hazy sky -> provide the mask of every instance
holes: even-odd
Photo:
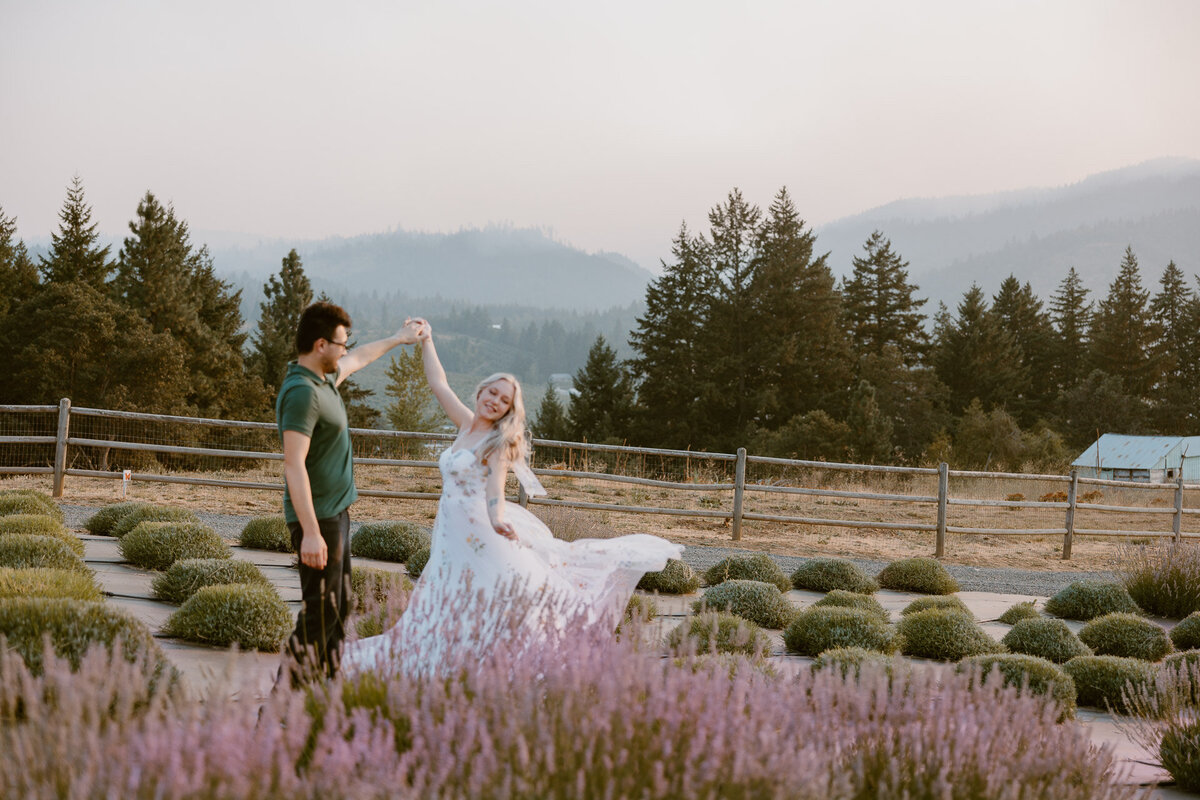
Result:
[[[736,186],[761,206],[786,184],[804,218],[815,225],[903,197],[974,193],[1075,182],[1089,174],[1163,156],[1199,157],[1200,2],[1159,0],[729,2],[509,1],[167,2],[0,0],[0,206],[27,239],[44,239],[54,227],[69,179],[78,172],[103,231],[120,235],[146,189],[171,202],[194,230],[237,231],[296,240],[403,228],[436,231],[497,223],[551,228],[557,238],[589,250],[615,250],[653,267],[682,221],[701,229],[707,211]]]

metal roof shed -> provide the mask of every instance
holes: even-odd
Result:
[[[1149,482],[1175,481],[1182,459],[1185,482],[1200,483],[1200,437],[1162,436],[1140,436],[1105,433],[1071,463],[1081,476],[1120,480],[1137,480]]]

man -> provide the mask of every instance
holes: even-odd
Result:
[[[349,605],[347,596],[351,571],[348,508],[357,497],[352,470],[352,451],[346,410],[336,387],[351,374],[368,365],[397,345],[415,343],[422,326],[409,320],[396,335],[349,350],[351,319],[344,309],[331,303],[317,302],[301,313],[296,340],[298,359],[290,363],[276,401],[276,416],[283,447],[285,483],[284,510],[295,550],[299,553],[299,569],[303,606],[287,648],[295,662],[290,670],[293,684],[321,673],[331,678],[336,673]]]

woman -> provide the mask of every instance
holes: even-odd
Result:
[[[647,572],[661,570],[669,558],[678,558],[684,548],[653,535],[637,534],[602,540],[581,540],[570,543],[555,539],[543,523],[523,508],[506,502],[503,488],[510,468],[531,496],[546,494],[529,469],[524,407],[520,384],[512,374],[496,373],[477,386],[472,410],[452,392],[436,352],[428,323],[417,319],[426,379],[438,401],[458,430],[458,436],[439,458],[444,485],[432,534],[431,555],[403,617],[389,632],[347,645],[342,665],[350,670],[377,667],[425,673],[477,656],[499,644],[522,646],[549,638],[573,625],[594,624],[614,629],[640,577]]]

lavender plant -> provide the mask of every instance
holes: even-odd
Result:
[[[662,571],[647,573],[638,581],[637,588],[646,591],[677,595],[682,594],[689,594],[694,592],[700,587],[700,578],[688,564],[679,559],[670,559]]]
[[[1200,547],[1190,543],[1171,543],[1151,545],[1125,545],[1121,548],[1116,571],[1121,582],[1137,605],[1151,614],[1178,619],[1200,610]]]
[[[99,601],[103,599],[103,594],[92,573],[88,571],[36,568],[17,569],[0,567],[0,598],[13,597],[64,597],[82,600]]]
[[[129,501],[108,505],[98,510],[85,521],[84,526],[87,531],[95,535],[111,536],[113,528],[125,515],[136,510],[153,508],[151,504],[139,501]]]
[[[878,616],[885,622],[890,621],[890,614],[875,598],[869,595],[840,589],[831,590],[822,598],[812,605],[815,607],[837,607],[858,608]]]
[[[83,560],[67,543],[58,538],[48,536],[26,535],[0,536],[0,567],[21,568],[39,568],[62,569],[84,572],[91,572]]]
[[[227,559],[233,557],[230,549],[212,528],[196,522],[148,521],[141,523],[122,537],[119,546],[122,557],[134,565],[148,569],[165,570],[177,561],[185,559]]]
[[[817,558],[807,561],[792,573],[791,580],[795,589],[825,592],[840,590],[864,594],[874,594],[879,588],[877,583],[852,562],[844,559],[830,558]]]
[[[1136,658],[1152,661],[1159,661],[1172,650],[1172,644],[1163,628],[1135,614],[1121,613],[1112,613],[1091,620],[1080,630],[1079,639],[1097,654]]]
[[[745,580],[763,582],[774,584],[782,593],[792,589],[792,584],[775,561],[770,556],[763,554],[732,556],[721,560],[708,569],[704,574],[705,583],[712,586],[731,580]]]
[[[875,578],[881,588],[937,595],[946,595],[959,591],[959,585],[940,562],[932,558],[908,558],[893,562],[885,567]]]
[[[288,553],[294,552],[291,534],[284,517],[279,516],[255,517],[246,523],[241,533],[239,541],[240,545],[246,548]]]
[[[112,525],[107,534],[117,538],[122,538],[143,522],[157,521],[162,522],[171,522],[198,523],[199,521],[194,512],[189,509],[170,506],[164,506],[149,504],[135,506],[120,516]]]
[[[1082,655],[1093,655],[1092,650],[1077,637],[1063,621],[1058,619],[1040,617],[1019,620],[1000,641],[1013,653],[1025,654],[1040,657],[1055,663],[1063,663]]]
[[[728,580],[706,590],[702,598],[693,604],[693,610],[699,612],[709,609],[729,612],[749,620],[765,628],[781,629],[787,626],[796,613],[794,608],[774,584],[751,580]]]
[[[1028,601],[1015,604],[1005,611],[998,619],[999,622],[1010,625],[1014,625],[1018,622],[1025,619],[1032,619],[1040,617],[1040,613],[1036,610],[1034,602]]]
[[[402,522],[365,523],[354,534],[351,539],[351,553],[356,556],[403,563],[419,550],[430,545],[430,533],[428,529],[412,523]]]
[[[63,513],[50,497],[42,493],[31,490],[11,490],[0,494],[0,517],[18,514],[33,514],[49,516],[61,523],[65,520]]]

